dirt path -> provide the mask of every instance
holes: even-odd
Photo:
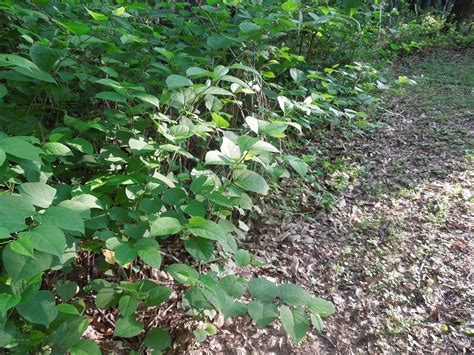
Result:
[[[317,294],[332,300],[337,305],[338,313],[327,320],[324,335],[313,332],[299,349],[294,349],[279,326],[256,330],[248,318],[221,326],[220,334],[198,347],[202,351],[254,351],[286,353],[301,351],[308,353],[342,353],[411,351],[418,352],[468,352],[473,350],[474,310],[473,256],[474,216],[474,172],[474,48],[459,52],[440,50],[410,58],[399,63],[394,71],[419,78],[417,85],[394,99],[380,119],[375,133],[336,143],[332,149],[348,159],[345,174],[346,186],[332,212],[308,216],[302,213],[282,222],[278,217],[265,219],[265,223],[258,227],[260,235],[254,250],[263,258],[272,261],[259,272],[276,280],[296,282]]]

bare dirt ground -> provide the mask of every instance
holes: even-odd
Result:
[[[468,353],[473,351],[474,313],[473,253],[474,219],[474,170],[474,48],[458,51],[438,50],[409,57],[394,66],[393,71],[401,75],[416,76],[418,84],[400,95],[385,99],[384,108],[375,119],[378,128],[372,134],[356,135],[351,141],[341,139],[331,143],[332,154],[348,157],[348,172],[347,183],[331,211],[302,212],[287,218],[281,209],[281,195],[272,198],[259,225],[254,227],[253,239],[248,246],[262,258],[268,260],[268,264],[259,270],[247,270],[281,282],[288,281],[298,283],[315,294],[332,301],[337,307],[337,314],[326,319],[324,333],[320,334],[313,330],[299,348],[293,347],[282,328],[276,324],[265,329],[256,329],[249,317],[220,324],[218,334],[193,348],[198,352],[215,352],[336,353],[429,352]],[[298,192],[302,200],[306,192],[289,180],[279,193]],[[305,199],[303,205],[312,205],[311,199]]]

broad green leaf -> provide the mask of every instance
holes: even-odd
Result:
[[[56,83],[55,79],[52,76],[45,72],[39,69],[38,70],[34,70],[21,68],[14,68],[15,70],[16,71],[26,76],[33,78],[37,80],[42,81],[53,83]]]
[[[27,238],[25,237],[21,237],[16,240],[10,243],[10,248],[15,252],[19,254],[27,256],[32,257],[34,256],[33,252],[33,245],[31,241]]]
[[[138,255],[136,249],[132,248],[133,247],[126,243],[122,243],[117,247],[116,247],[114,251],[115,253],[115,257],[117,261],[120,266],[124,266],[129,263],[133,261]]]
[[[230,75],[225,75],[220,78],[221,81],[224,81],[232,83],[237,84],[241,87],[250,89],[249,85],[245,82],[238,78]]]
[[[24,212],[16,210],[9,210],[0,205],[0,228],[7,230],[10,233],[14,233],[25,229],[28,227],[25,223],[25,217]]]
[[[222,289],[229,295],[233,297],[239,298],[243,296],[245,291],[244,290],[245,284],[246,286],[246,281],[242,278],[235,275],[227,275],[218,281],[218,286]]]
[[[149,42],[145,39],[145,38],[131,34],[127,33],[125,34],[123,34],[120,38],[121,43],[123,44],[127,44],[136,43],[145,44]]]
[[[65,280],[58,280],[55,284],[56,293],[60,296],[62,300],[66,302],[73,298],[77,293],[79,291],[79,287],[77,283],[73,281]]]
[[[273,283],[265,279],[261,278],[255,278],[250,280],[248,284],[249,291],[252,296],[253,297],[263,302],[270,302],[274,300],[277,296],[278,292],[278,287]]]
[[[249,152],[253,154],[268,153],[266,152],[274,153],[278,153],[279,151],[278,149],[271,144],[267,142],[260,140],[258,140],[258,141],[251,145],[250,149],[249,147]]]
[[[233,161],[228,157],[220,151],[216,150],[211,150],[213,151],[208,151],[205,156],[205,164],[208,165],[232,165]]]
[[[281,6],[284,11],[293,12],[297,10],[299,6],[299,5],[297,2],[293,1],[286,1],[286,2],[281,5]]]
[[[1,99],[7,95],[8,91],[8,90],[5,85],[1,84],[0,85],[0,99]]]
[[[139,335],[143,330],[145,326],[141,323],[137,322],[134,315],[131,315],[127,317],[121,317],[117,320],[114,332],[114,336],[128,338],[133,337]]]
[[[234,299],[227,294],[222,288],[216,286],[215,291],[216,298],[215,299],[215,304],[216,308],[222,312],[225,318],[233,317],[237,317],[247,313],[247,305],[243,303],[234,301]]]
[[[238,249],[236,253],[234,257],[235,257],[235,260],[236,264],[243,267],[249,265],[251,261],[251,257],[250,253],[246,250],[242,249]]]
[[[0,54],[0,67],[12,67],[16,66],[27,69],[38,69],[38,66],[32,62],[27,59],[15,54]]]
[[[309,302],[311,297],[309,293],[299,285],[291,284],[283,284],[278,287],[278,291],[280,299],[287,304],[291,305],[300,306],[307,305]]]
[[[120,298],[119,303],[119,309],[122,317],[127,317],[133,314],[134,314],[139,302],[137,298],[135,296],[129,295],[124,295]]]
[[[195,216],[189,219],[188,227],[190,232],[196,236],[212,240],[221,240],[225,239],[226,233],[224,229],[220,226],[214,222],[204,219],[205,218]]]
[[[228,137],[223,137],[222,143],[220,149],[223,154],[227,157],[231,158],[232,159],[239,159],[241,156],[241,152],[239,146],[232,141],[233,140],[226,138]]]
[[[211,95],[206,95],[204,99],[205,105],[207,109],[211,112],[220,112],[222,109],[224,105],[223,101],[219,99],[215,96]]]
[[[270,324],[278,318],[278,310],[277,306],[273,304],[263,303],[257,301],[253,301],[248,304],[248,312],[251,317],[259,326],[264,327]]]
[[[40,273],[27,280],[12,281],[11,285],[10,285],[12,293],[21,295],[22,303],[32,298],[40,289],[42,285],[42,274]]]
[[[208,37],[206,42],[212,51],[213,50],[227,49],[231,44],[232,43],[230,39],[220,34],[213,34]]]
[[[259,77],[260,77],[260,73],[255,69],[246,65],[239,63],[234,63],[236,64],[232,64],[229,68],[234,69],[238,69],[246,71],[251,73]]]
[[[15,325],[15,322],[11,320],[6,321],[6,318],[2,317],[2,322],[6,325],[4,325],[3,329],[0,329],[0,348],[3,348],[13,342],[17,334],[17,329]]]
[[[92,11],[87,8],[86,9],[86,10],[93,19],[97,21],[104,22],[108,20],[108,17],[106,15],[96,12]]]
[[[258,31],[262,28],[254,23],[248,22],[241,22],[239,25],[240,30],[241,30],[245,33],[250,33]]]
[[[225,207],[232,207],[238,205],[238,198],[232,197],[234,198],[230,198],[221,194],[221,193],[216,192],[212,192],[208,197],[209,201],[210,201],[218,205]]]
[[[147,238],[143,238],[134,243],[134,248],[137,252],[139,257],[148,265],[155,269],[159,269],[161,265],[161,256],[159,244],[153,239]]]
[[[10,137],[8,138],[0,139],[0,148],[6,153],[19,158],[38,162],[42,162],[39,154],[43,154],[42,150],[34,146],[30,143],[18,137]]]
[[[336,312],[334,305],[330,302],[320,298],[314,297],[309,301],[308,306],[309,310],[313,313],[320,315],[322,317],[330,316]]]
[[[166,80],[166,84],[169,89],[174,89],[184,87],[192,86],[193,84],[191,80],[185,77],[180,75],[173,74],[169,76],[168,76]]]
[[[165,236],[175,234],[179,232],[182,228],[181,224],[178,219],[170,217],[161,217],[152,222],[150,229],[150,237],[161,236]]]
[[[66,142],[68,145],[81,152],[85,154],[93,154],[94,150],[93,145],[88,141],[82,138],[78,137]]]
[[[142,93],[136,93],[138,94],[134,94],[134,97],[142,101],[150,104],[158,108],[160,107],[159,104],[159,100],[156,96],[148,94]]]
[[[265,196],[268,192],[269,188],[265,180],[262,176],[255,172],[248,170],[246,170],[237,174],[234,181],[235,185],[245,190],[263,194]]]
[[[79,339],[69,350],[70,355],[102,355],[102,353],[99,347],[96,343],[91,340],[85,339]]]
[[[121,6],[122,7],[119,7],[113,11],[113,14],[117,16],[125,16],[126,14],[126,8]]]
[[[214,112],[212,112],[211,115],[213,120],[216,125],[217,128],[226,128],[230,125],[228,121],[227,121],[221,116]]]
[[[31,203],[36,206],[44,208],[48,208],[52,203],[56,194],[56,189],[50,186],[40,182],[34,182],[32,183],[24,183],[18,186],[18,189],[21,195],[25,197]]]
[[[215,80],[219,80],[225,75],[229,72],[229,68],[222,65],[219,65],[215,67],[213,72]]]
[[[200,90],[198,93],[198,94],[202,94],[218,96],[233,96],[233,93],[225,89],[217,87],[212,86]]]
[[[147,347],[158,351],[163,350],[170,347],[172,342],[171,336],[167,331],[157,328],[152,328],[147,334],[143,342],[143,344]]]
[[[183,211],[191,216],[193,216],[204,217],[206,213],[206,206],[204,202],[200,202],[196,200],[192,199],[188,200],[186,205],[183,209]]]
[[[249,127],[254,133],[258,134],[259,130],[259,126],[258,121],[257,119],[251,116],[247,116],[245,119],[245,121]]]
[[[200,288],[192,287],[185,292],[184,297],[188,302],[191,307],[201,310],[207,309],[208,310],[214,309],[204,289]]]
[[[170,297],[172,293],[172,289],[160,285],[156,285],[144,292],[143,297],[145,302],[148,306],[153,307],[158,305],[168,300]]]
[[[196,283],[199,277],[199,273],[193,268],[187,265],[183,264],[171,264],[166,268],[166,272],[167,272],[177,281],[184,284],[192,286]]]
[[[141,200],[139,204],[139,209],[144,212],[148,214],[158,213],[161,209],[163,205],[162,202],[158,199],[152,199],[144,198],[146,199]]]
[[[80,313],[77,307],[71,304],[63,303],[62,303],[57,306],[58,308],[58,312],[61,313],[73,315],[80,315]]]
[[[25,229],[28,227],[25,223],[25,218],[33,216],[35,213],[35,209],[31,203],[24,197],[19,195],[0,195],[0,227],[6,229],[10,233],[14,233]]]
[[[205,287],[207,288],[205,289],[214,289],[215,285],[216,287],[216,282],[218,281],[218,277],[213,271],[206,273],[201,273],[200,277],[199,278],[199,284]]]
[[[87,328],[88,324],[87,319],[79,315],[72,315],[70,314],[65,317],[61,317],[62,321],[58,327],[52,332],[52,336],[55,346],[65,350],[70,348],[76,344],[84,333]]]
[[[7,239],[11,238],[11,236],[9,230],[5,228],[1,227],[0,228],[0,239]]]
[[[319,333],[323,332],[324,327],[324,323],[320,315],[316,313],[317,314],[313,313],[312,315],[311,313],[311,320],[314,327]]]
[[[292,341],[296,346],[303,340],[307,333],[309,328],[308,319],[303,309],[299,308],[294,308],[292,309],[287,306],[282,305],[280,311],[280,315],[282,324],[287,333],[290,337]]]
[[[46,71],[52,70],[54,65],[61,55],[61,51],[48,47],[40,45],[33,44],[30,48],[29,53],[32,60],[37,66]]]
[[[191,191],[197,195],[205,195],[212,191],[215,187],[215,182],[210,176],[202,175],[200,176],[194,177],[190,187]]]
[[[294,156],[289,156],[288,155],[287,160],[290,165],[301,177],[305,177],[307,173],[308,169],[308,165],[301,159]]]
[[[108,78],[104,78],[95,81],[96,84],[99,84],[119,90],[124,88],[118,81]]]
[[[79,195],[75,195],[72,199],[71,201],[80,203],[82,205],[89,209],[99,209],[103,210],[104,208],[102,203],[96,196],[89,194],[81,194]]]
[[[101,92],[95,95],[96,98],[105,100],[112,101],[120,103],[126,103],[126,97],[121,94],[115,92],[111,92],[110,91],[106,92]]]
[[[277,138],[281,138],[285,136],[283,132],[288,128],[289,123],[273,122],[263,125],[259,125],[259,129],[260,133],[264,133]]]
[[[55,302],[54,295],[49,291],[38,291],[34,297],[16,306],[16,309],[21,316],[26,320],[33,323],[37,324],[41,324],[47,326],[57,317],[58,311]]]
[[[184,242],[185,249],[193,256],[193,258],[197,260],[208,261],[213,257],[214,249],[214,245],[213,241],[205,238],[196,237],[198,238],[194,238],[186,240]]]
[[[291,68],[290,71],[290,75],[295,82],[299,82],[304,80],[306,77],[305,73],[303,71],[296,68]]]
[[[198,67],[191,67],[186,70],[186,75],[189,76],[208,76],[212,74],[212,73],[202,68]]]
[[[243,315],[247,313],[248,309],[248,308],[247,304],[241,302],[235,301],[231,301],[227,303],[226,303],[222,309],[223,314],[225,318],[229,318],[238,317]]]
[[[38,250],[60,257],[63,255],[66,247],[66,238],[63,232],[58,228],[50,225],[42,224],[32,229],[32,232],[24,234],[32,241],[34,249]]]
[[[61,143],[57,142],[49,142],[44,145],[43,149],[46,154],[54,156],[71,156],[73,155],[71,150],[65,145]]]
[[[196,94],[195,94],[193,89],[189,87],[185,87],[172,93],[171,96],[171,105],[175,108],[179,110],[186,108],[192,104],[193,104],[196,98]]]
[[[0,293],[0,314],[4,314],[10,309],[16,306],[21,300],[21,296],[19,295],[14,295],[6,293]]]
[[[0,195],[0,207],[10,211],[16,211],[20,213],[24,218],[30,217],[35,213],[35,209],[31,203],[28,199],[22,196],[18,195]]]
[[[113,287],[102,287],[97,293],[95,302],[97,307],[100,308],[107,308],[112,306],[116,304],[118,300],[117,294],[114,289]]]
[[[181,205],[185,200],[187,196],[185,191],[181,188],[170,188],[172,189],[168,189],[163,193],[162,200],[164,203],[172,205]]]
[[[72,33],[78,36],[81,36],[90,32],[91,28],[86,24],[81,22],[75,21],[61,21],[63,22],[55,21],[59,24]]]
[[[53,83],[57,83],[52,76],[38,67],[36,64],[20,56],[13,54],[0,54],[0,67],[4,66],[11,67],[17,72],[31,78],[38,80]]]
[[[9,246],[6,246],[3,251],[2,258],[4,268],[10,277],[12,277],[14,281],[29,279],[39,273],[44,271],[50,267],[52,260],[52,255],[38,251],[35,251],[33,257],[24,256],[14,252]]]
[[[240,147],[241,151],[245,151],[249,152],[256,143],[259,142],[258,138],[253,137],[246,135],[238,137],[237,142],[238,146]]]
[[[81,218],[80,214],[68,208],[57,206],[52,206],[54,207],[49,207],[41,217],[42,223],[52,225],[64,230],[77,232],[84,233],[84,223]]]

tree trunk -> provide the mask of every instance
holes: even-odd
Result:
[[[455,0],[451,12],[449,16],[449,22],[455,22],[459,23],[472,20],[474,13],[474,0]]]
[[[445,0],[444,3],[443,11],[448,14],[450,13],[452,5],[452,0]]]
[[[440,0],[433,0],[433,8],[439,11],[442,11],[443,7],[442,5],[442,1]]]
[[[421,3],[421,8],[426,11],[427,10],[428,10],[431,4],[431,0],[422,0]]]

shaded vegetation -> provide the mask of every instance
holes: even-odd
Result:
[[[402,93],[405,86],[417,84],[410,73],[393,76],[382,71],[390,61],[435,45],[470,45],[468,15],[453,26],[446,22],[449,11],[418,14],[404,4],[380,2],[226,1],[187,2],[135,1],[0,1],[0,231],[2,263],[0,282],[0,347],[16,352],[99,353],[105,351],[142,352],[183,351],[217,333],[222,321],[247,316],[259,328],[281,325],[294,346],[300,345],[312,331],[323,334],[323,319],[336,313],[334,304],[318,296],[328,293],[296,278],[276,278],[264,272],[271,260],[251,246],[252,231],[263,220],[269,218],[263,197],[281,190],[290,180],[304,183],[312,198],[309,212],[337,210],[340,196],[365,170],[351,165],[349,155],[332,160],[326,146],[376,133],[381,123],[368,114],[379,109],[382,95]],[[435,90],[437,83],[453,97],[438,114],[451,116],[453,107],[471,110],[466,94],[472,93],[472,74],[462,75],[443,63],[425,63],[442,69],[427,80],[427,88]],[[434,219],[441,224],[447,211],[442,205]],[[291,206],[286,212],[291,216],[298,211]],[[429,89],[419,93],[425,99]]]

